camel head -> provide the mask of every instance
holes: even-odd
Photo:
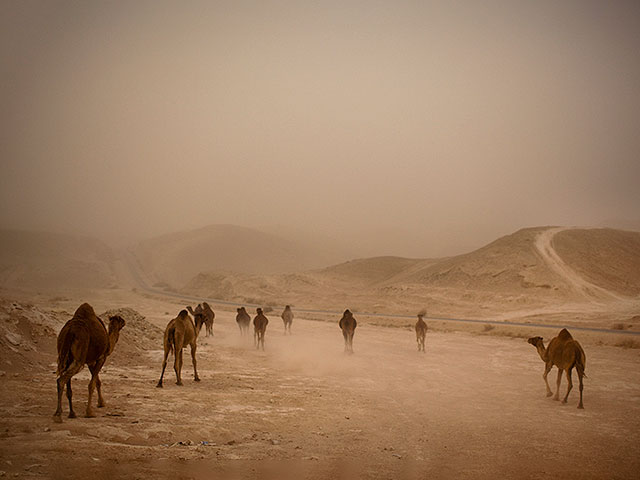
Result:
[[[346,309],[343,314],[344,317],[347,317],[352,316],[352,311],[351,313],[349,309]]]
[[[256,310],[257,314],[262,314],[263,312],[262,308],[257,308]]]
[[[538,347],[538,345],[542,345],[543,347],[543,338],[539,336],[535,336],[537,337],[532,337],[527,340],[528,343],[536,347]]]
[[[116,315],[109,318],[109,325],[108,329],[109,343],[109,347],[107,355],[110,355],[113,351],[118,340],[120,331],[125,325],[125,320],[121,317]]]
[[[422,319],[422,317],[426,316],[427,312],[426,309],[422,309],[417,315],[418,318]]]
[[[108,328],[109,334],[114,333],[119,333],[120,330],[124,327],[126,323],[124,319],[122,317],[115,315],[117,316],[111,316],[109,319],[109,326]]]

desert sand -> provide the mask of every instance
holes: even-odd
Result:
[[[501,294],[478,291],[488,309],[475,309],[480,324],[435,319],[429,312],[426,353],[418,352],[411,318],[358,315],[353,355],[344,355],[338,314],[296,312],[291,336],[285,336],[279,309],[266,313],[269,319],[264,352],[255,350],[252,338],[242,338],[236,325],[234,306],[210,302],[216,313],[213,337],[199,337],[198,369],[202,382],[194,382],[190,356],[185,351],[184,386],[176,386],[173,369],[167,368],[164,389],[155,388],[161,369],[163,328],[189,301],[144,289],[122,260],[111,269],[117,285],[110,288],[66,287],[55,293],[4,286],[0,294],[0,376],[3,386],[0,396],[0,475],[22,478],[429,478],[636,478],[640,463],[640,352],[637,334],[638,298],[617,292],[605,296],[596,276],[579,275],[564,261],[552,268],[573,278],[573,294],[562,302],[533,300],[501,310]],[[81,302],[90,302],[98,314],[116,309],[128,320],[114,352],[101,372],[106,408],[96,409],[98,417],[69,419],[64,404],[62,425],[53,422],[56,399],[55,376],[55,335]],[[584,410],[578,410],[577,378],[566,406],[545,396],[542,361],[525,338],[541,334],[546,342],[566,324],[587,352]],[[75,411],[84,412],[89,374],[86,368],[73,379]],[[474,312],[457,293],[452,296],[450,315]],[[373,306],[373,294],[365,289],[360,300]],[[525,326],[512,326],[502,320],[517,321]],[[548,378],[555,389],[555,369]],[[395,303],[384,303],[380,309],[392,309]],[[552,327],[539,327],[525,322],[544,323]],[[607,331],[578,330],[586,326]],[[350,307],[336,300],[339,309]]]

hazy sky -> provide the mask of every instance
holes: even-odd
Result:
[[[283,224],[362,244],[364,253],[433,256],[463,252],[522,227],[553,224],[582,225],[640,221],[640,1],[374,1],[84,2],[3,0],[0,4],[0,223],[1,227],[78,232],[112,239],[127,239],[219,223],[253,226]]]

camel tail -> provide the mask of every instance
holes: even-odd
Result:
[[[576,360],[576,367],[577,371],[582,373],[582,375],[586,378],[588,378],[585,372],[586,366],[586,356],[582,348],[579,345],[579,354]]]
[[[174,354],[175,350],[174,346],[175,340],[175,331],[172,327],[166,331],[165,336],[164,342],[165,346],[165,351],[169,350],[168,351],[169,353]]]
[[[58,357],[57,376],[61,375],[64,370],[71,364],[73,360],[72,349],[73,342],[75,338],[73,331],[67,331],[64,335],[61,342],[59,342],[58,349]]]

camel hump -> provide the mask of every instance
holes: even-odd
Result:
[[[567,329],[563,328],[559,333],[557,338],[560,340],[565,341],[569,340],[573,338]]]
[[[187,310],[184,309],[179,312],[178,317],[183,318],[188,317],[188,313]]]
[[[93,308],[90,304],[86,303],[82,303],[84,304],[80,305],[74,314],[74,318],[82,318],[87,319],[96,317],[95,312]]]

